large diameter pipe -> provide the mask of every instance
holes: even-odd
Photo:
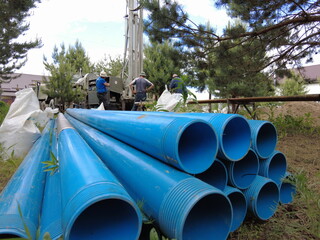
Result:
[[[227,185],[228,179],[228,175],[227,170],[225,166],[220,160],[216,159],[215,159],[214,163],[211,165],[209,169],[204,172],[200,174],[197,174],[194,176],[205,182],[223,191]]]
[[[112,171],[136,201],[141,203],[143,212],[158,225],[162,232],[169,238],[184,239],[198,239],[199,237],[204,240],[213,238],[218,239],[226,239],[228,235],[232,219],[232,207],[230,202],[222,191],[207,184],[200,180],[159,161],[146,154],[123,143],[67,115],[69,120],[92,148]]]
[[[118,111],[108,112],[110,111],[103,111],[80,109],[67,109],[67,113],[77,119],[134,147],[186,172],[193,174],[201,173],[209,168],[216,157],[218,146],[217,136],[214,129],[210,125],[204,121],[187,118],[177,118],[170,116],[161,117],[150,115],[140,115],[128,114]]]
[[[239,161],[233,162],[235,161],[231,161],[225,160],[223,162],[227,168],[228,176],[228,181],[229,185],[239,189],[245,189],[249,187],[257,176],[259,169],[259,159],[257,155],[253,149],[249,149],[248,153]]]
[[[289,180],[289,179],[293,180],[293,176],[291,173],[287,172],[286,173],[284,177],[279,185],[280,197],[280,203],[283,204],[287,204],[292,202],[295,194],[296,194],[296,186],[292,183],[294,182]]]
[[[226,159],[232,161],[237,161],[243,158],[248,151],[251,144],[251,130],[249,125],[247,119],[242,116],[238,114],[207,113],[187,113],[153,112],[125,112],[125,114],[145,116],[148,115],[160,116],[162,117],[166,116],[183,117],[183,118],[187,117],[193,119],[200,119],[210,124],[215,130],[217,134],[218,138],[218,157],[222,159]]]
[[[275,127],[272,123],[268,121],[258,120],[248,120],[249,125],[250,125],[252,136],[252,147],[258,155],[260,159],[261,158],[265,159],[269,157],[274,151],[276,147],[277,143],[277,132]]]
[[[60,238],[63,234],[61,216],[62,212],[61,205],[61,198],[60,177],[60,173],[58,169],[54,171],[53,170],[48,172],[46,178],[46,183],[44,192],[42,208],[40,222],[40,239],[44,239],[45,234],[49,234],[52,240],[56,240]],[[52,132],[51,143],[51,154],[58,160],[57,147],[56,124]]]
[[[278,206],[279,200],[279,190],[277,184],[273,180],[257,175],[257,176],[249,188],[243,191],[248,205],[248,209],[252,215],[256,217],[261,220],[266,220],[273,216]]]
[[[265,159],[260,159],[260,162],[259,175],[269,178],[276,182],[278,184],[280,184],[282,179],[285,175],[287,168],[287,163],[285,155],[282,152],[275,150],[269,158]]]
[[[46,173],[43,170],[43,165],[41,162],[49,160],[49,146],[50,132],[52,128],[52,121],[49,121],[42,133],[42,135],[34,144],[0,195],[0,238],[29,238],[28,234],[24,226],[24,222],[32,238],[35,239],[38,226],[45,182],[45,177]],[[19,208],[21,211],[21,217],[20,214]]]
[[[61,113],[58,117],[58,153],[60,166],[61,180],[62,210],[62,223],[64,234],[64,239],[81,240],[93,239],[97,240],[102,239],[137,239],[140,233],[142,221],[141,215],[137,206],[116,178],[64,117]]]
[[[243,192],[236,188],[228,186],[226,186],[224,190],[224,192],[229,199],[232,205],[233,213],[233,220],[231,226],[230,232],[232,232],[238,229],[244,220],[247,212],[247,204],[246,199],[243,193]]]

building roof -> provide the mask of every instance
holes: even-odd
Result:
[[[14,97],[16,92],[23,89],[35,86],[37,82],[43,82],[43,78],[45,78],[45,77],[41,75],[25,74],[14,73],[14,74],[10,75],[14,78],[9,82],[8,83],[4,82],[0,84],[0,90],[2,90],[2,96],[10,96]]]
[[[299,74],[309,83],[313,83],[317,82],[318,79],[320,79],[320,64],[316,65],[306,66],[305,67],[299,68],[295,68],[292,70]]]

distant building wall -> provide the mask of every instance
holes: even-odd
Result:
[[[16,74],[12,74],[13,79],[8,83],[1,83],[0,88],[0,100],[6,102],[10,104],[14,101],[15,97],[15,93],[20,90],[27,88],[31,88],[36,87],[37,82],[42,82],[45,77],[41,75],[24,74],[20,74],[14,73]]]

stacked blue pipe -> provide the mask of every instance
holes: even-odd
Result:
[[[229,199],[232,205],[233,211],[233,220],[232,222],[230,231],[232,232],[238,229],[244,220],[247,212],[247,202],[243,192],[236,188],[228,186],[226,186],[224,190],[224,192]]]
[[[44,239],[46,235],[49,235],[52,240],[56,240],[60,238],[63,234],[61,218],[62,211],[61,206],[61,198],[60,177],[60,173],[58,168],[54,170],[55,169],[46,169],[49,170],[46,176],[46,182],[43,199],[42,209],[40,221],[40,239]],[[52,132],[51,143],[51,152],[50,156],[58,159],[57,141],[56,128],[56,120],[55,125]]]
[[[250,125],[252,136],[252,147],[260,158],[265,159],[269,157],[274,151],[276,147],[277,141],[277,132],[275,127],[272,123],[268,121],[258,120],[248,120],[249,125]]]
[[[39,223],[39,216],[40,214],[46,175],[42,168],[43,166],[41,162],[49,160],[49,150],[50,132],[52,128],[52,121],[49,121],[44,130],[41,137],[35,143],[0,195],[0,238],[29,238],[36,239],[36,234]],[[29,231],[30,236],[27,235]],[[24,226],[25,223],[26,229]]]
[[[295,194],[296,194],[296,187],[294,184],[294,178],[292,174],[288,172],[286,172],[285,176],[284,176],[279,185],[280,199],[280,203],[283,204],[287,204],[292,202]]]
[[[228,181],[229,185],[239,189],[245,189],[249,187],[255,179],[258,173],[259,169],[259,159],[257,155],[253,149],[249,149],[248,153],[239,161],[236,162],[232,161],[224,160],[223,162],[225,165],[227,169],[228,173]]]
[[[278,184],[280,184],[282,179],[285,175],[287,168],[287,163],[285,155],[281,152],[276,150],[266,159],[260,159],[260,162],[259,175],[269,178],[276,182]]]
[[[219,146],[217,156],[222,159],[233,161],[238,161],[244,157],[248,151],[250,147],[251,143],[251,129],[249,124],[247,120],[242,116],[238,114],[202,113],[187,113],[153,112],[142,112],[128,111],[123,113],[127,115],[139,115],[140,117],[154,115],[163,118],[169,116],[177,118],[181,117],[183,118],[200,119],[210,124],[215,130],[217,134],[218,138]],[[117,111],[107,111],[111,114],[117,113]]]
[[[225,166],[220,160],[216,159],[215,160],[208,170],[205,171],[205,172],[195,175],[196,177],[205,182],[223,191],[224,191],[225,187],[227,186],[228,176],[227,170]]]
[[[80,134],[105,163],[108,168],[112,171],[134,199],[142,205],[142,211],[157,224],[163,233],[169,238],[184,239],[226,239],[229,233],[232,221],[232,207],[230,201],[222,191],[196,178],[178,170],[132,147],[77,120],[69,115],[65,115],[71,124],[78,130]],[[105,122],[105,128],[112,128]],[[122,114],[117,117],[124,117]],[[140,134],[145,133],[141,130]]]
[[[86,239],[137,239],[140,233],[142,221],[140,212],[136,204],[116,178],[69,123],[61,113],[58,117],[58,151],[61,182],[62,210],[62,224],[65,240],[71,239],[79,240]]]
[[[115,111],[111,112],[107,111],[103,111],[80,109],[67,109],[67,113],[71,116],[91,126],[148,154],[162,161],[191,174],[198,174],[208,169],[213,162],[216,156],[218,148],[218,143],[217,136],[214,129],[204,121],[199,119],[179,118],[168,115],[160,117],[153,115],[141,115],[129,114],[125,112]]]
[[[279,190],[277,184],[273,180],[258,175],[253,182],[249,188],[243,191],[245,195],[250,213],[255,217],[261,220],[266,220],[273,216],[278,206],[279,200]]]

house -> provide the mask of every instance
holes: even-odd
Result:
[[[0,100],[6,102],[10,104],[14,101],[16,92],[23,89],[32,87],[36,87],[37,83],[41,83],[45,77],[41,75],[23,74],[14,73],[13,75],[12,73],[13,79],[8,83],[0,83]]]
[[[320,94],[320,64],[316,64],[318,65],[313,65],[307,66],[300,68],[296,68],[290,69],[293,71],[298,75],[300,75],[305,81],[307,92],[309,94]],[[286,78],[279,78],[281,79],[277,79],[277,83],[281,83],[280,84],[284,82]]]

